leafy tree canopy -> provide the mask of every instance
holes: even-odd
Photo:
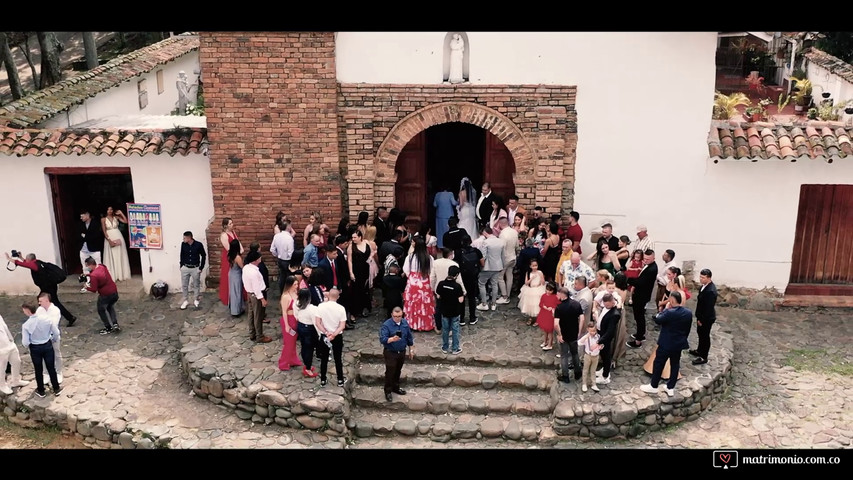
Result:
[[[853,32],[820,32],[821,34],[815,45],[818,49],[822,50],[848,63],[853,63]]]

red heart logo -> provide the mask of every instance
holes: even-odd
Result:
[[[720,454],[719,456],[721,460],[722,461],[727,464],[729,461],[731,457],[731,455],[729,454]]]

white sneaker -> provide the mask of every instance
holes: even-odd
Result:
[[[13,394],[13,390],[9,387],[8,386],[0,388],[0,393],[2,393],[5,395],[11,395]]]
[[[199,300],[195,300],[194,303],[194,307],[198,308],[200,304]]]
[[[188,301],[184,300],[180,306],[181,311],[186,309],[188,305]]]
[[[582,385],[582,392],[587,392],[588,390],[588,389],[587,385],[583,384],[585,385]]]
[[[85,288],[81,288],[80,293],[83,293],[84,294],[88,292],[88,290],[84,287]]]
[[[596,392],[600,392],[600,389],[595,385],[594,384],[591,388],[592,390]]]
[[[659,392],[658,388],[654,388],[649,384],[645,384],[640,387],[640,390],[646,393],[655,394]]]
[[[501,297],[495,302],[498,304],[509,304],[510,302],[510,300],[509,299],[505,297]]]
[[[485,311],[489,310],[489,308],[487,304],[482,303],[478,305],[477,305],[476,309],[478,310]]]
[[[611,380],[608,376],[607,378],[602,377],[598,377],[595,381],[596,384],[608,384],[612,381]]]
[[[674,389],[672,389],[666,388],[666,392],[669,397],[673,397],[675,394],[675,393]]]
[[[24,380],[20,380],[16,382],[13,382],[13,383],[9,385],[14,388],[17,387],[22,387],[27,385],[31,382],[30,381]]]

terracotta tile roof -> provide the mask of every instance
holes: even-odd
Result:
[[[153,70],[158,66],[169,62],[199,48],[199,39],[197,35],[178,35],[116,58],[103,65],[62,81],[52,86],[0,107],[0,125],[16,128],[27,128],[52,117],[67,109],[135,77]]]
[[[853,83],[853,66],[836,57],[814,47],[812,47],[803,54],[809,61],[826,69],[832,73],[840,77],[848,82]]]
[[[0,127],[0,154],[21,156],[32,155],[36,156],[79,155],[88,154],[114,156],[119,155],[124,156],[153,154],[174,156],[178,154],[184,156],[194,153],[208,155],[209,145],[206,129],[197,128],[136,130],[104,129],[100,130],[76,129],[34,130],[21,130]]]
[[[711,126],[708,138],[709,154],[716,164],[720,159],[727,160],[755,161],[764,160],[788,160],[793,162],[799,160],[819,159],[832,163],[834,159],[853,157],[853,128],[844,126],[841,122],[824,122],[814,121],[802,124],[776,124],[763,122],[745,123],[734,121],[714,121]]]

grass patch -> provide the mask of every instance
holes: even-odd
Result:
[[[797,371],[808,371],[827,374],[832,373],[838,374],[844,376],[853,376],[853,364],[841,361],[839,361],[825,350],[821,349],[795,349],[788,352],[783,361],[783,365],[792,367]]]
[[[55,443],[62,437],[62,430],[56,426],[41,426],[38,428],[26,428],[10,422],[7,417],[0,415],[0,431],[6,436],[10,438],[18,438],[23,443],[36,447],[46,447]]]

